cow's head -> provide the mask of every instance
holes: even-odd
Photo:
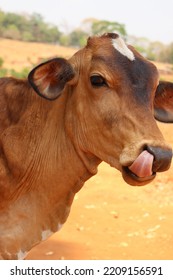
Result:
[[[123,177],[126,182],[133,185],[143,185],[149,182],[154,178],[156,173],[167,170],[170,166],[172,157],[172,151],[169,145],[166,144],[154,118],[154,108],[156,118],[162,121],[169,122],[173,122],[173,86],[171,83],[159,82],[158,72],[155,66],[140,55],[134,48],[127,46],[121,38],[115,34],[110,33],[97,37],[92,37],[88,39],[87,46],[79,51],[68,61],[61,58],[54,59],[40,65],[33,69],[29,75],[29,81],[37,93],[46,99],[53,100],[62,95],[67,95],[66,102],[65,127],[74,144],[76,150],[79,154],[86,166],[90,166],[90,171],[93,162],[105,161],[122,172]]]

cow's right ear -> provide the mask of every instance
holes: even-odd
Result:
[[[61,58],[57,58],[50,60],[41,64],[37,66],[30,72],[28,76],[28,80],[30,84],[37,93],[41,96],[49,100],[53,100],[59,97],[61,94],[66,84],[74,78],[75,74],[75,72],[73,68],[69,62],[65,59]]]
[[[158,86],[155,94],[154,103],[154,115],[157,120],[162,122],[169,123],[173,123],[173,83],[164,81],[161,81]]]

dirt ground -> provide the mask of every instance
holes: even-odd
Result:
[[[40,63],[41,63],[43,59],[47,59],[55,57],[62,57],[67,58],[73,55],[75,51],[77,50],[73,48],[69,48],[61,46],[42,43],[30,42],[25,42],[0,38],[0,58],[2,58],[4,62],[2,67],[9,69],[15,69],[16,71],[20,71],[25,67],[33,69],[33,65],[36,65]]]
[[[99,168],[98,174],[87,182],[82,189],[77,195],[72,207],[71,213],[67,221],[61,230],[50,238],[32,249],[26,258],[31,260],[40,259],[66,259],[70,260],[85,259],[103,259],[140,260],[144,259],[149,260],[157,259],[164,260],[168,260],[173,259],[173,165],[169,171],[162,174],[158,174],[155,180],[149,185],[142,187],[136,187],[128,186],[123,180],[120,173],[103,162]],[[164,134],[166,139],[173,145],[173,124],[159,124],[160,128]]]

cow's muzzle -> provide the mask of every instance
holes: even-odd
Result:
[[[146,150],[151,154],[154,156],[153,166],[152,168],[153,172],[162,172],[168,170],[170,167],[173,154],[172,155],[172,150],[168,149],[164,149],[159,147],[147,146],[146,145]]]
[[[168,148],[164,148],[151,146],[149,145],[145,145],[144,149],[140,154],[135,160],[133,163],[128,166],[124,166],[122,170],[122,174],[125,181],[129,184],[134,185],[138,185],[138,186],[147,184],[148,183],[152,180],[153,180],[156,175],[157,172],[162,172],[168,170],[171,164],[172,156],[172,150]]]

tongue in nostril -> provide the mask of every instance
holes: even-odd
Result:
[[[144,150],[137,158],[132,164],[132,165],[128,167],[130,171],[131,171],[136,175],[141,178],[148,177],[152,175],[153,174],[152,169],[154,158],[155,157],[146,150]]]

